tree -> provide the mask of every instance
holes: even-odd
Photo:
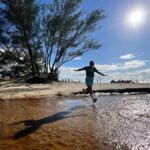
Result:
[[[101,45],[94,39],[90,38],[90,33],[96,30],[99,22],[104,18],[104,14],[102,10],[94,10],[89,13],[85,13],[80,10],[80,5],[83,0],[54,0],[50,2],[45,5],[41,5],[41,2],[34,0],[0,0],[0,14],[1,12],[0,21],[0,47],[5,51],[5,55],[9,56],[8,60],[13,61],[13,63],[17,63],[17,66],[23,70],[25,74],[31,73],[34,78],[40,76],[40,68],[42,68],[44,63],[44,69],[47,74],[50,70],[49,77],[52,80],[58,80],[59,69],[62,65],[71,60],[77,57],[81,56],[85,53],[89,51],[98,49]]]
[[[7,44],[2,41],[1,42],[2,45],[4,50],[10,53],[14,61],[15,61],[20,64],[20,63],[24,63],[28,69],[32,72],[32,76],[35,77],[40,75],[39,72],[40,60],[42,56],[42,54],[39,30],[40,23],[38,19],[39,19],[39,4],[35,2],[37,1],[35,0],[1,0],[1,5],[3,5],[3,13],[5,17],[5,19],[7,23],[7,34],[10,40],[9,44]]]
[[[50,76],[49,74],[50,79],[55,80],[57,80],[57,76],[59,68],[64,64],[69,61],[75,58],[76,57],[81,56],[86,52],[97,49],[101,46],[98,42],[93,39],[90,39],[89,33],[93,32],[95,30],[98,23],[100,21],[104,18],[104,14],[102,10],[95,10],[87,14],[84,13],[80,10],[79,10],[82,0],[72,0],[74,1],[66,0],[53,0],[53,1],[50,5],[43,8],[43,27],[42,25],[43,32],[42,36],[44,45],[45,53],[44,62],[45,70],[47,73],[49,69],[50,71]]]

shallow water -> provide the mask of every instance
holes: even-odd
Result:
[[[97,150],[150,150],[150,95],[146,94],[144,95],[126,95],[98,96],[98,100],[94,106],[90,98],[86,98],[76,97],[76,99],[58,98],[37,99],[15,100],[10,100],[0,101],[0,150],[52,150]]]

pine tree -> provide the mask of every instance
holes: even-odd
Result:
[[[46,71],[50,70],[50,76],[49,74],[50,79],[55,80],[57,80],[58,75],[58,71],[61,66],[67,62],[77,57],[81,56],[85,53],[89,51],[97,49],[101,46],[96,40],[92,39],[89,38],[91,32],[95,31],[96,28],[99,21],[100,21],[104,18],[104,14],[102,10],[95,10],[87,14],[83,13],[80,9],[81,0],[53,0],[53,2],[49,5],[43,9],[43,34],[42,34],[44,46],[45,46],[45,69]]]
[[[39,4],[35,2],[37,1],[35,0],[1,0],[1,5],[3,5],[3,11],[7,25],[7,30],[8,28],[7,34],[11,40],[10,40],[9,44],[7,44],[3,43],[3,48],[11,53],[13,58],[14,59],[19,63],[22,59],[27,61],[23,61],[25,62],[29,62],[30,63],[26,63],[26,67],[28,67],[31,72],[33,77],[39,76],[39,63],[41,56],[42,53],[41,48],[41,44],[39,35],[39,19]],[[16,55],[13,55],[12,51],[16,51],[15,52]]]

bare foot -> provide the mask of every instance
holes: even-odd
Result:
[[[93,103],[96,103],[97,99],[98,98],[94,98],[93,101]]]

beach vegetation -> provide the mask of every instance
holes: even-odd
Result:
[[[17,66],[22,73],[24,74],[25,78],[40,78],[41,73],[47,73],[49,80],[54,81],[58,81],[59,74],[59,70],[65,63],[83,55],[84,53],[95,50],[101,47],[101,44],[97,40],[92,38],[92,34],[95,30],[99,28],[99,23],[105,16],[103,10],[96,9],[88,12],[84,12],[81,8],[82,0],[55,0],[45,3],[45,4],[36,0],[0,0],[0,11],[1,15],[0,20],[0,26],[2,26],[0,35],[0,51],[2,59],[6,61],[6,55],[7,57],[7,62],[8,66],[13,68]]]

